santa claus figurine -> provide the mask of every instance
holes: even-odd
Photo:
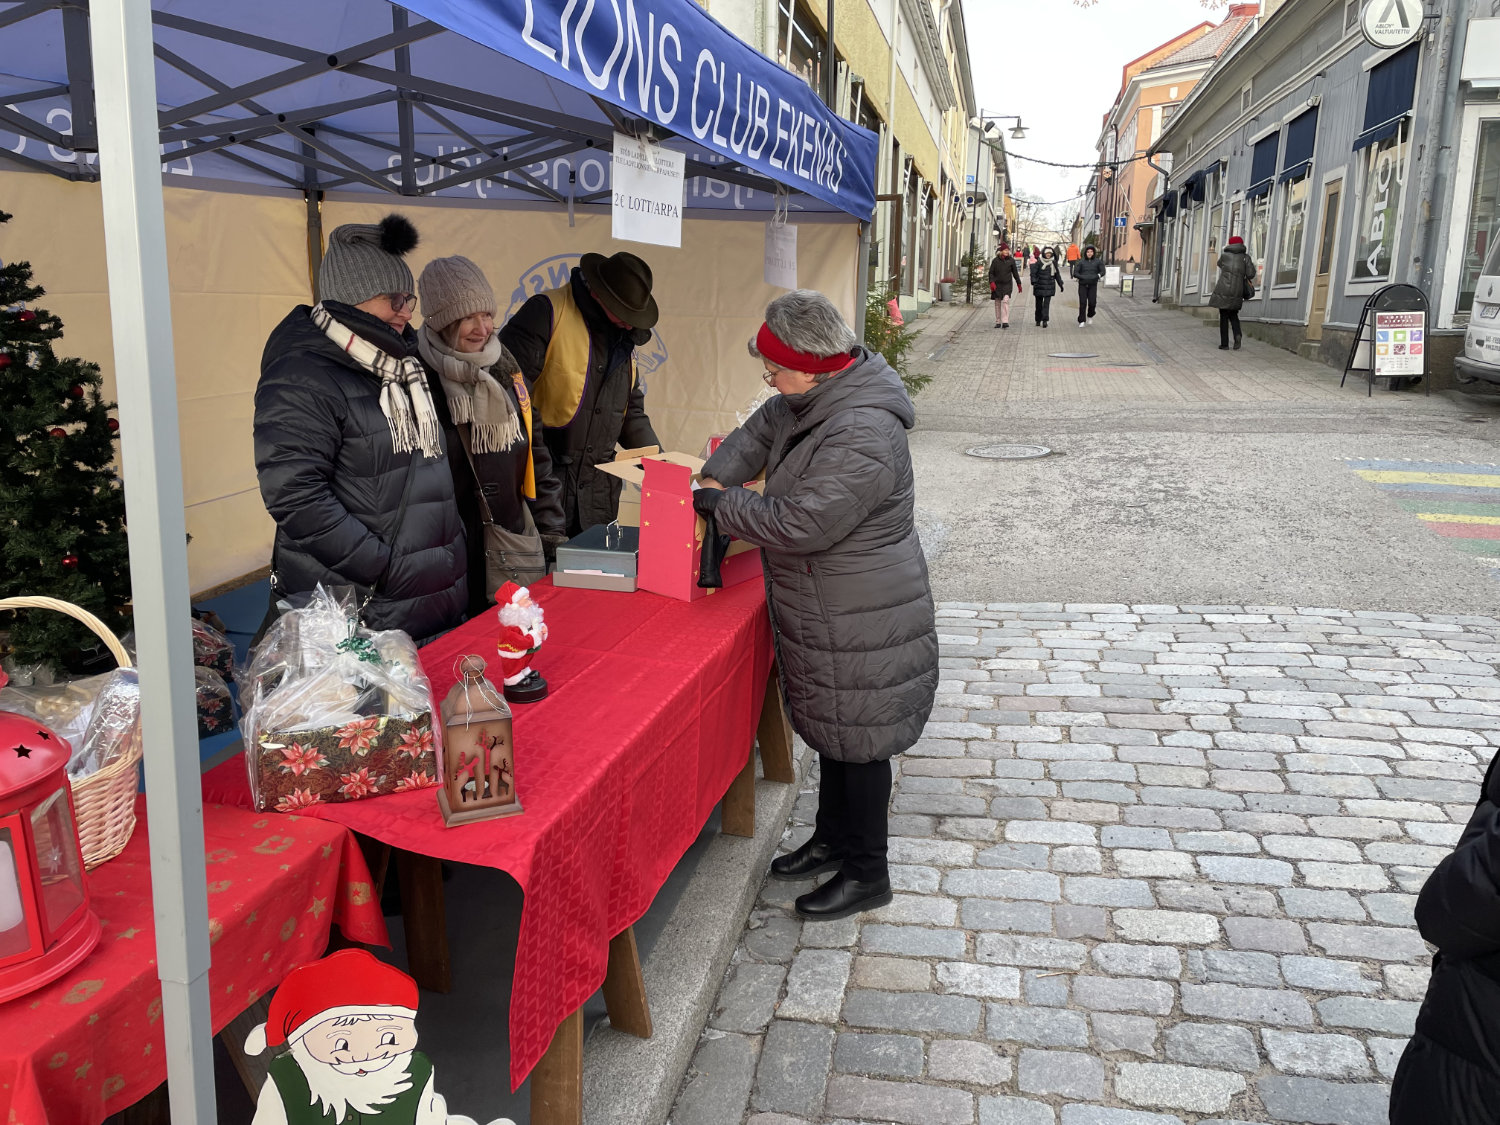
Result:
[[[543,699],[549,691],[545,679],[531,667],[535,654],[547,638],[548,633],[542,610],[531,597],[528,589],[508,581],[497,590],[495,597],[498,606],[499,630],[497,644],[506,701],[514,703],[527,703]]]
[[[415,1049],[418,990],[414,979],[360,949],[346,949],[290,972],[269,1005],[268,1022],[255,1028],[246,1041],[246,1053],[259,1054],[269,1047],[278,1050],[261,1091],[252,1125],[321,1125],[351,1122],[397,1125],[476,1125],[471,1117],[448,1114],[445,1099],[434,1091],[434,1068],[426,1056]],[[490,1125],[514,1125],[507,1119],[498,1119]]]

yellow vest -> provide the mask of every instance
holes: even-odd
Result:
[[[535,404],[544,426],[550,429],[569,426],[576,416],[588,382],[591,352],[591,339],[587,323],[573,295],[571,283],[545,293],[553,308],[553,327],[541,371],[533,388]],[[638,383],[638,374],[632,352],[632,388]]]

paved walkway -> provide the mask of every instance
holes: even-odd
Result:
[[[1457,838],[1500,737],[1500,621],[1484,618],[1255,606],[948,604],[940,606],[944,678],[926,737],[901,759],[891,815],[894,904],[878,912],[836,923],[800,923],[789,903],[811,885],[766,882],[672,1115],[674,1125],[1055,1125],[1162,1125],[1284,1122],[1371,1125],[1384,1121],[1388,1083],[1426,986],[1428,951],[1411,923],[1416,890]],[[815,803],[815,778],[808,778],[785,844],[805,839]]]

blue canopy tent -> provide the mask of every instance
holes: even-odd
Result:
[[[0,0],[0,131],[19,138],[0,149],[0,163],[101,185],[127,510],[151,820],[150,844],[172,1117],[180,1125],[214,1120],[205,875],[188,607],[182,473],[162,190],[164,172],[175,186],[243,185],[302,194],[308,200],[309,246],[320,245],[317,200],[330,191],[479,201],[509,208],[606,206],[611,198],[608,155],[616,133],[655,139],[686,154],[688,212],[769,211],[782,199],[794,209],[859,221],[862,241],[875,204],[876,137],[830,112],[803,81],[739,41],[691,0],[578,5],[570,0],[357,0],[266,0],[250,5],[179,0]]]

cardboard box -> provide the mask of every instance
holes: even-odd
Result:
[[[637,588],[690,602],[714,591],[697,587],[705,525],[692,506],[693,481],[700,475],[704,461],[686,454],[670,452],[627,458],[622,453],[615,462],[598,468],[640,488],[640,543]],[[760,551],[750,544],[738,541],[731,544],[720,570],[726,587],[761,575]],[[759,491],[760,481],[747,486]]]
[[[622,526],[639,527],[641,519],[641,477],[629,476],[614,471],[614,466],[601,464],[598,469],[616,476],[624,482],[617,508],[617,522]],[[659,454],[661,449],[655,445],[619,451],[615,458],[615,466],[638,465],[642,457]]]

